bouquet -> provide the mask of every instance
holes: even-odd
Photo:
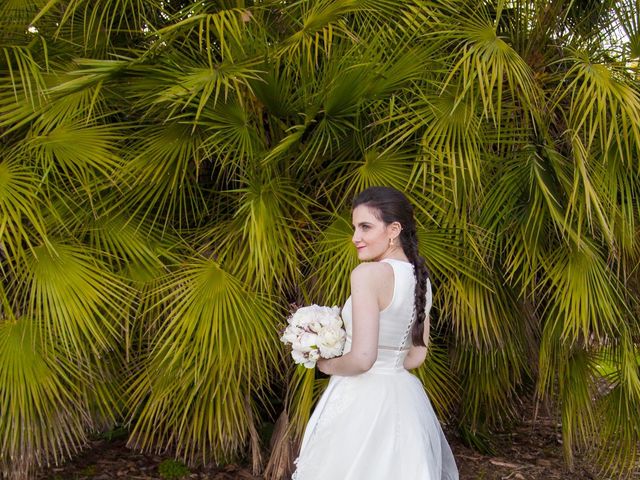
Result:
[[[301,364],[308,368],[314,368],[318,358],[332,358],[342,354],[346,338],[346,333],[343,327],[343,323],[339,313],[340,309],[336,307],[319,306],[314,304],[310,306],[298,308],[288,319],[288,325],[280,338],[283,343],[291,345],[292,349],[291,354],[296,364]]]

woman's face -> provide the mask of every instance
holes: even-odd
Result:
[[[383,258],[385,254],[390,248],[390,238],[395,238],[394,243],[399,243],[396,238],[397,222],[387,225],[374,214],[375,210],[365,205],[358,205],[352,212],[352,220],[354,231],[352,240],[357,249],[357,254],[360,261],[377,261]]]

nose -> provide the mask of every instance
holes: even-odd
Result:
[[[352,236],[352,241],[355,245],[360,240],[359,235],[357,231],[354,231],[354,232]]]

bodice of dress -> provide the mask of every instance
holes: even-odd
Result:
[[[411,345],[411,330],[414,320],[415,277],[412,263],[394,259],[382,259],[392,266],[394,274],[394,288],[391,302],[386,308],[380,311],[379,322],[378,354],[377,359],[370,371],[380,373],[392,373],[404,370],[403,363]],[[352,330],[352,304],[350,296],[341,310],[347,336],[344,353],[349,352],[351,348]],[[427,279],[426,315],[428,315],[432,302],[431,284]]]

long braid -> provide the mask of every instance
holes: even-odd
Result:
[[[403,249],[407,257],[414,267],[414,273],[416,278],[415,289],[415,314],[416,318],[411,331],[413,345],[420,346],[426,346],[424,340],[424,327],[426,318],[427,286],[427,281],[430,277],[429,272],[423,257],[419,255],[415,223],[404,226],[400,237]]]

